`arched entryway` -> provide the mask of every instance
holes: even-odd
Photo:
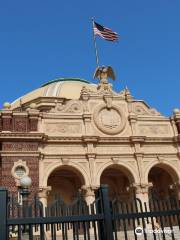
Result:
[[[116,165],[111,165],[104,170],[101,175],[100,182],[102,184],[107,184],[109,188],[109,195],[110,199],[112,199],[117,196],[122,200],[126,200],[131,198],[133,195],[133,194],[131,186],[134,181],[132,174],[129,171],[129,170],[122,166]]]
[[[152,197],[152,196],[156,197],[160,199],[165,199],[171,197],[177,197],[176,184],[178,181],[178,177],[176,172],[170,166],[163,164],[158,164],[154,166],[153,166],[149,172],[148,177],[148,182],[152,182],[152,186],[149,190],[149,196]]]
[[[48,186],[51,186],[51,190],[49,195],[48,198],[48,203],[52,202],[54,200],[55,196],[59,196],[58,195],[67,203],[72,203],[75,198],[76,197],[78,192],[85,183],[84,179],[82,175],[78,170],[73,167],[67,166],[62,166],[60,167],[55,169],[50,175],[48,179]]]

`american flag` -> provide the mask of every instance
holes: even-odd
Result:
[[[101,37],[106,40],[111,41],[118,41],[118,33],[114,32],[110,29],[103,26],[95,22],[93,22],[93,29],[95,37],[97,35]]]

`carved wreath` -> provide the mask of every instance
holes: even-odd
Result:
[[[125,127],[126,122],[125,119],[124,115],[121,110],[120,108],[115,105],[112,105],[110,109],[107,109],[107,108],[106,104],[101,104],[95,109],[93,117],[94,119],[95,124],[99,130],[106,134],[112,135],[119,134]],[[102,113],[102,111],[107,111],[107,114],[104,113],[104,115],[100,113]],[[108,114],[108,111],[112,111],[113,109],[114,115],[111,113],[109,112]],[[102,118],[104,118],[104,125],[102,122]]]

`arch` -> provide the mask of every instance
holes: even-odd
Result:
[[[89,178],[88,174],[83,167],[83,166],[77,163],[72,163],[72,162],[69,164],[63,164],[59,162],[57,163],[52,163],[49,165],[48,166],[44,171],[44,175],[42,181],[42,185],[43,187],[47,187],[47,185],[48,179],[52,172],[57,169],[61,167],[66,167],[77,173],[79,173],[84,182],[85,185],[90,185],[90,176]]]
[[[153,167],[158,167],[163,169],[164,170],[171,176],[174,183],[177,182],[179,182],[180,178],[180,176],[177,170],[171,163],[167,162],[164,161],[160,163],[160,162],[155,161],[151,163],[147,168],[145,172],[145,182],[148,183],[148,177],[150,172]]]
[[[131,187],[134,182],[135,179],[134,178],[132,172],[129,171],[126,166],[123,166],[119,164],[111,164],[111,165],[105,168],[102,173],[100,179],[100,183],[103,184],[108,184],[109,194],[110,199],[114,199],[112,198],[119,196],[121,199],[122,200],[126,201],[132,197],[133,196],[133,192]]]
[[[116,168],[122,171],[128,178],[131,184],[132,183],[137,183],[139,182],[139,178],[137,173],[136,175],[134,169],[131,168],[127,163],[125,164],[121,162],[122,163],[112,163],[112,161],[109,162],[104,164],[103,164],[99,170],[97,171],[96,184],[99,185],[100,185],[100,180],[101,176],[105,169],[110,168],[108,167],[115,168]]]
[[[48,182],[48,186],[51,186],[51,190],[48,196],[48,203],[49,203],[53,202],[56,196],[60,196],[66,203],[72,203],[76,197],[78,192],[82,187],[84,184],[85,186],[85,181],[83,176],[78,170],[71,166],[67,165],[64,165],[57,168],[49,175]]]

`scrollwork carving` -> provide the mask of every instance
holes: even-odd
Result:
[[[139,103],[134,103],[133,106],[133,113],[137,114],[138,115],[148,115],[159,116],[161,115],[156,109],[152,108],[147,108],[149,107],[142,103],[137,102]]]
[[[71,113],[81,113],[83,109],[82,104],[78,101],[72,100],[66,103],[67,104],[60,103],[56,103],[56,104],[55,108],[51,109],[50,113],[51,112],[56,112]]]

